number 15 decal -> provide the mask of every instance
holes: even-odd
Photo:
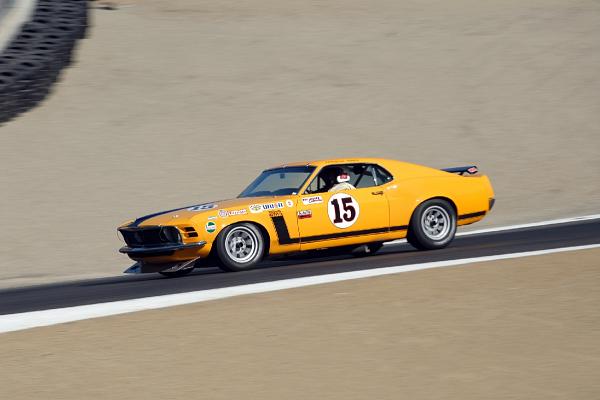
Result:
[[[360,209],[358,202],[350,195],[343,193],[339,193],[331,196],[331,197],[328,203],[328,216],[332,223],[337,227],[343,229],[352,226],[356,221],[359,215]]]

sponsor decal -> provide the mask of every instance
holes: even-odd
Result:
[[[316,204],[323,203],[323,199],[322,196],[311,196],[309,197],[303,197],[302,200],[303,204],[306,205]]]
[[[294,206],[294,202],[290,199],[287,199],[285,202],[288,208],[289,206],[290,208]]]
[[[284,202],[279,201],[279,202],[260,204],[254,204],[249,206],[249,208],[250,212],[255,213],[259,213],[263,211],[267,211],[272,210],[281,209],[285,207]]]
[[[254,204],[249,206],[249,209],[251,213],[259,213],[263,211],[262,205],[258,204]]]
[[[247,210],[245,209],[241,209],[239,210],[234,210],[228,211],[228,215],[232,216],[241,215],[247,214]]]
[[[206,219],[211,220],[213,220],[217,218],[217,216],[210,216]]]
[[[218,207],[218,205],[213,203],[207,203],[205,204],[197,205],[189,208],[186,210],[191,211],[203,211],[213,209],[217,207]]]
[[[312,217],[312,211],[310,210],[299,210],[297,214],[299,219],[313,218]]]
[[[270,203],[262,204],[263,211],[264,210],[271,210],[284,208],[284,203],[282,202],[277,202],[275,203]]]
[[[213,233],[216,231],[217,227],[216,223],[213,221],[208,221],[205,226],[205,230],[209,233]]]
[[[274,217],[282,217],[283,215],[281,211],[277,210],[273,211],[269,211],[269,217],[273,218]]]
[[[226,218],[229,214],[230,213],[226,210],[219,210],[218,213],[219,216],[223,218]]]
[[[329,218],[334,225],[339,228],[342,229],[348,228],[354,224],[358,218],[360,211],[359,203],[350,195],[345,193],[338,193],[331,196],[328,205],[328,214]]]

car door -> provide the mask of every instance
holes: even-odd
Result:
[[[301,195],[297,204],[297,214],[300,237],[301,250],[356,244],[387,239],[389,229],[389,207],[387,198],[384,190],[369,181],[372,177],[365,178],[364,174],[360,179],[354,174],[354,182],[360,181],[358,188],[333,192],[307,193]],[[344,165],[345,168],[356,168],[354,163],[348,166]]]

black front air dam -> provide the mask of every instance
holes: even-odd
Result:
[[[130,256],[141,257],[146,257],[165,256],[172,255],[176,251],[185,249],[190,248],[200,248],[207,244],[204,240],[199,242],[184,244],[177,244],[156,246],[140,247],[131,247],[125,246],[118,250],[120,251],[118,252],[126,254]]]

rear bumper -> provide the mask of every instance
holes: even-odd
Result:
[[[205,246],[208,243],[205,241],[183,244],[175,244],[146,247],[133,247],[125,246],[119,249],[119,252],[126,254],[133,258],[169,256],[174,254],[177,251],[189,249],[199,249]]]

